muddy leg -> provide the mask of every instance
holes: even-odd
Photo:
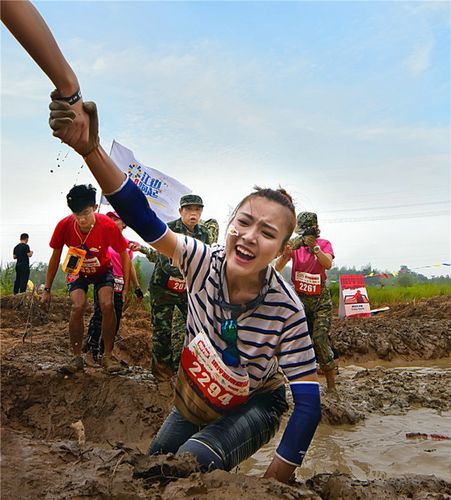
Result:
[[[104,286],[98,289],[98,294],[99,304],[102,314],[102,337],[106,356],[111,356],[114,344],[114,337],[116,329],[116,315],[113,300],[113,289],[109,286]]]
[[[173,315],[175,304],[162,304],[155,301],[152,304],[152,318],[153,326],[152,349],[152,372],[158,380],[170,379],[173,375],[172,368],[172,348],[171,344],[172,324]]]
[[[72,350],[75,356],[81,356],[82,343],[84,330],[83,317],[86,306],[86,295],[83,289],[76,289],[69,294],[72,302],[72,305],[69,323],[69,332]]]

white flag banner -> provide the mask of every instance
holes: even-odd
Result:
[[[132,151],[113,140],[110,156],[117,166],[139,187],[146,197],[151,208],[155,211],[159,218],[166,222],[179,218],[180,198],[184,195],[189,194],[193,191],[175,179],[153,168],[147,167],[143,163],[136,159]],[[100,204],[109,204],[108,200],[102,195]]]

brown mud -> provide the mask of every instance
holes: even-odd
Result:
[[[199,473],[191,457],[146,457],[146,447],[161,424],[171,405],[171,388],[169,384],[157,384],[150,373],[151,331],[148,313],[135,304],[126,310],[115,348],[116,356],[128,366],[121,375],[106,375],[98,368],[89,368],[84,373],[69,377],[58,374],[57,369],[67,358],[69,347],[67,329],[70,306],[68,299],[54,298],[50,313],[46,313],[31,295],[4,296],[1,301],[1,374],[2,378],[1,499],[34,498],[144,498],[167,499],[190,498],[216,500],[241,498],[243,494],[256,499],[296,498],[317,499],[393,498],[436,499],[451,498],[451,483],[433,475],[422,476],[420,467],[408,474],[377,479],[359,480],[348,474],[335,472],[314,475],[309,479],[288,485],[239,473],[216,471],[207,474]],[[417,408],[428,408],[439,413],[451,410],[451,375],[449,370],[408,370],[386,367],[365,368],[354,366],[371,361],[409,362],[439,360],[444,367],[451,350],[451,297],[436,297],[430,300],[394,306],[390,311],[367,319],[334,320],[331,342],[341,352],[340,372],[337,378],[339,398],[322,394],[323,422],[330,425],[355,424],[375,415],[402,415]]]

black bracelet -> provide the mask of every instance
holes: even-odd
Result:
[[[79,101],[82,97],[81,91],[79,88],[74,94],[68,97],[58,97],[57,100],[61,100],[67,102],[71,105],[72,105]]]
[[[47,287],[45,287],[44,290],[46,292],[50,292],[51,290],[51,288]]]

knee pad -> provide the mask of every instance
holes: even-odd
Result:
[[[191,438],[182,445],[177,452],[177,454],[189,452],[196,458],[202,472],[206,472],[215,469],[225,470],[225,466],[223,461],[219,454],[218,454],[208,445],[199,440]]]

